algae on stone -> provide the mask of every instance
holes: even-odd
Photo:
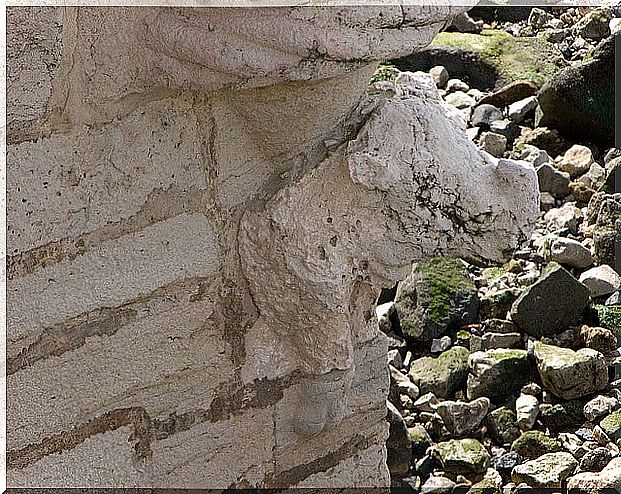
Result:
[[[602,429],[608,436],[611,440],[615,441],[621,438],[621,409],[617,410],[604,418],[599,424]]]
[[[399,286],[395,299],[395,307],[403,334],[415,340],[429,340],[440,337],[450,328],[459,324],[473,322],[476,318],[479,304],[476,288],[463,264],[458,259],[441,257],[414,264],[411,273]]]
[[[431,46],[445,46],[475,53],[485,62],[496,68],[500,79],[506,83],[521,80],[529,80],[541,87],[550,78],[564,66],[561,55],[555,46],[542,38],[534,37],[515,37],[504,31],[488,29],[483,31],[479,34],[451,32],[438,33]]]
[[[436,450],[443,467],[447,472],[464,475],[479,474],[484,473],[489,465],[490,455],[479,441],[475,439],[454,439],[449,441],[437,443]]]
[[[427,357],[423,357],[412,362],[409,373],[411,379],[419,388],[422,395],[431,392],[438,397],[443,398],[448,398],[459,388],[463,385],[467,377],[468,371],[468,357],[469,353],[467,349],[458,345],[444,352],[437,358]]]
[[[593,306],[593,310],[595,311],[600,325],[610,330],[617,335],[621,337],[621,306],[617,305],[609,306],[597,304]]]
[[[514,349],[495,349],[484,352],[476,352],[470,355],[468,364],[470,371],[467,382],[467,396],[470,400],[485,396],[494,401],[517,393],[531,378],[533,374],[526,350]]]
[[[561,443],[557,440],[548,436],[540,431],[527,431],[514,441],[510,450],[519,454],[522,458],[532,459],[536,458],[544,454],[556,452],[562,450]]]

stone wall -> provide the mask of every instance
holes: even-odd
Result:
[[[7,463],[9,487],[342,487],[390,485],[386,462],[386,341],[377,328],[373,307],[379,289],[405,276],[412,260],[445,252],[480,261],[502,259],[530,229],[538,209],[535,171],[522,164],[481,154],[464,134],[459,115],[450,112],[423,78],[402,79],[389,93],[367,91],[377,60],[399,57],[425,45],[463,7],[307,8],[240,9],[11,7],[7,14],[8,218]]]

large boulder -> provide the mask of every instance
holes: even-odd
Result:
[[[577,351],[546,344],[539,342],[534,343],[534,354],[537,361],[537,365],[543,386],[556,396],[562,399],[568,400],[582,397],[606,387],[608,383],[608,371],[606,361],[602,354],[590,348],[583,348]]]
[[[614,83],[615,53],[615,37],[609,37],[600,44],[594,52],[591,59],[576,67],[569,67],[554,76],[540,91],[538,95],[541,112],[537,119],[537,125],[551,127],[559,130],[564,135],[570,138],[591,140],[609,146],[614,144],[615,119],[614,115],[615,87]]]
[[[458,259],[441,257],[414,264],[410,275],[398,287],[394,305],[403,334],[414,340],[429,340],[440,337],[457,325],[476,321],[479,303],[476,288],[463,264]]]
[[[444,352],[437,358],[427,357],[423,357],[412,362],[409,372],[410,379],[419,387],[421,393],[424,394],[431,392],[442,398],[448,398],[459,388],[464,384],[468,373],[468,351],[465,347],[456,346]]]
[[[550,262],[542,272],[540,278],[532,285],[526,289],[514,303],[510,312],[511,320],[530,335],[537,337],[554,335],[566,329],[580,319],[588,305],[590,294],[589,289],[581,283],[569,272],[555,262]]]
[[[516,349],[495,349],[484,352],[476,352],[470,355],[468,362],[470,371],[467,382],[467,395],[470,400],[485,396],[492,400],[496,400],[507,397],[519,391],[532,377],[532,371],[526,350]]]
[[[573,473],[578,465],[578,463],[570,453],[564,452],[544,454],[538,458],[526,462],[515,467],[512,472],[512,481],[517,484],[524,482],[532,487],[539,488],[560,488],[563,481]]]

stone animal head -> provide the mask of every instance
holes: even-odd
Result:
[[[385,100],[373,114],[355,140],[348,145],[347,159],[350,176],[353,182],[383,195],[382,210],[386,224],[385,238],[378,242],[369,256],[380,264],[382,270],[433,255],[450,255],[464,258],[478,264],[503,261],[510,258],[517,246],[528,238],[538,215],[538,182],[534,168],[526,162],[495,158],[479,150],[463,131],[464,123],[460,114],[441,100],[431,79],[424,74],[403,73],[395,88],[402,94]]]

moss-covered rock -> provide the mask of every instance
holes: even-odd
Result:
[[[415,360],[411,365],[409,373],[411,380],[419,387],[421,394],[432,392],[438,397],[443,398],[448,398],[458,389],[464,385],[468,372],[468,357],[469,353],[467,349],[458,345],[440,354],[439,358],[425,357]]]
[[[561,451],[561,443],[557,440],[546,435],[540,431],[527,431],[514,441],[511,448],[511,452],[515,452],[525,459],[533,459],[545,454]]]
[[[598,324],[610,330],[617,335],[621,336],[621,306],[609,306],[597,304],[593,306],[593,309],[596,314],[598,320]]]
[[[532,336],[538,338],[542,336],[553,336],[580,320],[588,305],[590,296],[589,289],[577,280],[571,273],[555,262],[550,262],[543,270],[540,277],[534,284],[527,288],[513,304],[510,312],[511,320]]]
[[[570,400],[570,401],[559,403],[547,408],[542,408],[539,418],[545,426],[556,432],[573,432],[582,426],[585,420],[583,410],[587,400]]]
[[[485,30],[479,34],[452,32],[445,32],[438,34],[430,46],[413,55],[393,62],[403,70],[427,70],[435,65],[444,65],[452,76],[469,81],[473,85],[486,89],[499,88],[508,83],[520,80],[528,80],[540,87],[566,64],[556,46],[542,38],[534,37],[515,37],[501,30]]]
[[[374,73],[370,82],[373,83],[383,81],[387,81],[392,82],[396,79],[400,72],[397,68],[393,65],[389,63],[381,63],[378,67]]]
[[[512,444],[520,435],[520,430],[517,423],[516,413],[508,407],[504,406],[493,411],[488,415],[487,422],[488,429],[494,438],[501,444]]]
[[[512,305],[522,292],[519,288],[509,288],[491,292],[482,297],[480,301],[480,310],[482,317],[486,318],[505,319]]]
[[[477,290],[460,260],[449,258],[436,258],[423,262],[414,264],[411,273],[399,286],[395,300],[395,308],[403,334],[413,340],[426,341],[443,336],[449,329],[463,323],[475,322],[478,312],[478,301]]]
[[[473,475],[484,473],[489,465],[490,456],[482,444],[475,439],[460,439],[437,443],[436,450],[439,459],[443,467],[447,472],[464,475]]]
[[[554,45],[541,38],[527,37],[515,37],[501,30],[485,30],[480,34],[442,32],[433,40],[432,45],[447,46],[476,53],[480,55],[482,59],[497,69],[501,80],[508,83],[519,80],[529,80],[540,86],[542,85],[563,66],[562,57]]]
[[[616,441],[621,438],[621,409],[613,412],[602,420],[599,425],[611,440]]]
[[[431,439],[425,428],[422,425],[418,424],[408,430],[412,446],[412,454],[414,458],[419,458],[423,457],[427,449],[432,443]]]
[[[470,372],[467,382],[467,393],[468,399],[475,399],[484,395],[494,401],[508,397],[518,392],[522,386],[531,380],[533,373],[526,351],[517,349],[496,349],[483,352],[474,352],[469,359],[469,366]]]
[[[558,452],[556,453],[549,453],[515,467],[512,473],[512,481],[517,484],[525,483],[531,487],[545,489],[560,488],[562,484],[575,470],[579,463],[575,459],[569,452]]]

